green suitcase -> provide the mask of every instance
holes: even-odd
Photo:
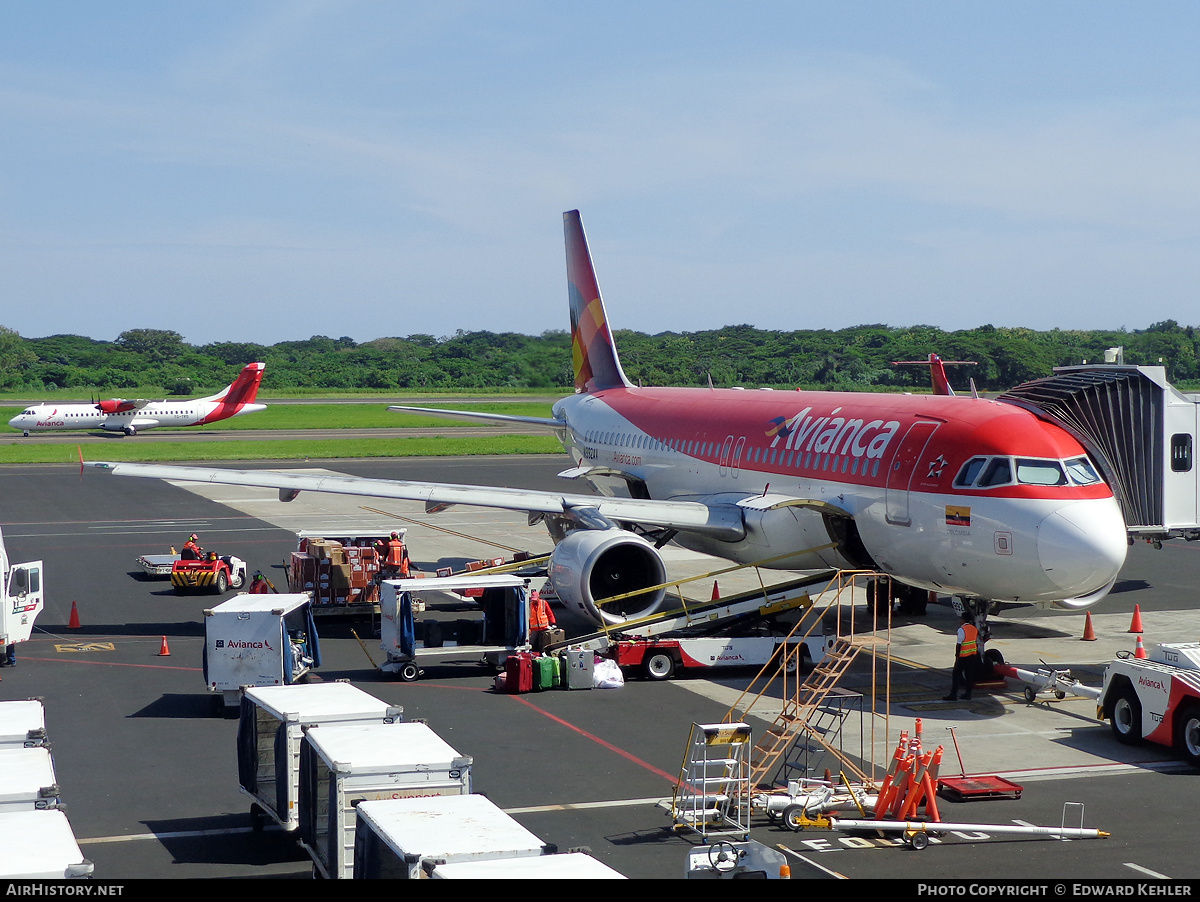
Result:
[[[558,668],[555,656],[543,655],[534,660],[534,691],[541,691],[554,688],[557,682]]]

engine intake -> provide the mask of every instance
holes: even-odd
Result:
[[[653,613],[662,605],[666,592],[662,588],[624,598],[610,604],[601,604],[605,599],[663,584],[666,578],[665,566],[659,553],[650,543],[638,536],[620,529],[600,530],[581,529],[570,532],[556,545],[550,559],[550,576],[557,594],[564,605],[598,624],[616,624]]]

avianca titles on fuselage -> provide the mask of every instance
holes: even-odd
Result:
[[[254,403],[264,373],[265,363],[253,363],[245,366],[235,381],[221,392],[208,397],[182,401],[156,401],[113,399],[87,404],[42,404],[27,408],[9,421],[9,425],[28,435],[32,432],[64,430],[92,430],[99,429],[133,435],[139,430],[168,426],[182,427],[208,424],[232,417],[265,409],[266,405]]]

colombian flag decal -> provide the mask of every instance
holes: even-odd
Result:
[[[971,508],[966,506],[957,506],[947,505],[945,508],[945,521],[947,526],[966,527],[970,527],[971,523]]]

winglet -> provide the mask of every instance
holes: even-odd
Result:
[[[564,213],[564,223],[573,362],[576,391],[587,392],[630,385],[621,367],[609,326],[579,213],[575,210]]]

